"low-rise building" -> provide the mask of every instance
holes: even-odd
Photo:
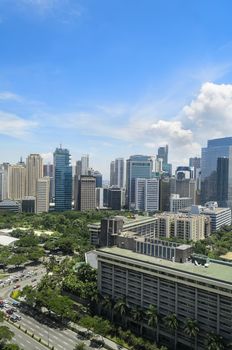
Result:
[[[203,215],[211,218],[211,231],[214,232],[218,230],[222,227],[227,225],[231,225],[231,209],[229,208],[219,208],[217,202],[208,202],[203,206],[197,205],[193,205],[190,207],[183,209],[179,211],[183,213],[188,213],[192,215]]]
[[[191,260],[187,259],[177,261],[160,258],[117,247],[108,247],[97,250],[98,262],[98,289],[100,294],[115,300],[124,299],[130,308],[138,307],[146,311],[151,304],[155,306],[160,319],[172,314],[176,315],[178,322],[178,328],[174,331],[168,328],[164,322],[159,322],[156,328],[149,326],[144,318],[143,323],[143,336],[147,336],[154,340],[156,336],[160,343],[172,348],[180,348],[204,350],[207,333],[213,333],[222,336],[229,344],[232,340],[232,264],[220,262],[209,262],[205,257],[192,256]],[[184,324],[189,319],[196,320],[199,329],[193,345],[193,339],[184,333]],[[180,248],[178,254],[189,256],[189,252],[183,246],[183,253]],[[126,315],[128,325],[135,321]],[[119,323],[121,317],[116,317]]]

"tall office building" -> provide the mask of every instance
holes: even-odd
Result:
[[[25,196],[26,192],[26,170],[25,166],[18,164],[16,165],[9,165],[8,170],[8,180],[9,190],[8,195],[9,199],[14,200],[20,200]]]
[[[96,187],[99,188],[97,187],[101,188],[102,186],[102,174],[98,171],[94,171],[92,177],[93,175],[96,179]]]
[[[50,178],[51,177],[47,176],[37,180],[37,187],[36,206],[36,211],[37,213],[48,212],[49,210],[49,203],[50,185]]]
[[[75,175],[78,177],[81,176],[82,172],[82,164],[81,160],[78,160],[76,163]]]
[[[110,188],[109,187],[108,194],[108,206],[113,210],[121,210],[122,206],[123,197],[122,199],[123,193],[123,189],[115,186],[114,186]]]
[[[70,155],[69,150],[60,148],[55,149],[54,156],[54,169],[55,191],[55,210],[60,211],[71,210],[72,206],[72,168],[70,164]]]
[[[96,208],[96,178],[93,176],[88,176],[82,175],[78,181],[78,187],[77,202],[75,206],[76,209],[82,211],[88,210],[92,210]]]
[[[49,176],[50,180],[50,195],[49,193],[50,198],[50,202],[53,202],[54,197],[55,197],[54,180],[54,168],[53,164],[46,164],[44,165],[43,166],[43,176],[46,177],[44,176]]]
[[[89,156],[87,153],[85,156],[84,154],[81,158],[81,175],[88,175],[89,165]]]
[[[111,161],[110,166],[110,186],[114,186],[115,184],[115,161]]]
[[[156,178],[148,179],[136,178],[135,181],[135,209],[139,211],[154,212],[159,210],[159,180]]]
[[[38,154],[31,154],[27,157],[26,164],[26,195],[29,196],[36,196],[36,188],[37,180],[42,177],[43,177],[43,162],[42,157]]]
[[[165,164],[168,164],[168,145],[164,145],[166,146],[159,147],[158,150],[158,158],[163,160],[164,165]]]
[[[228,196],[228,191],[229,177],[228,179],[229,173],[229,158],[225,157],[219,157],[217,160],[217,180],[216,184],[217,188],[217,201],[220,207],[225,207],[227,206]]]
[[[0,174],[1,180],[0,191],[1,189],[0,198],[1,198],[0,200],[8,199],[9,197],[9,163],[2,163],[0,166]]]
[[[189,158],[189,167],[193,168],[194,169],[193,176],[195,180],[197,177],[197,170],[198,172],[201,167],[201,158],[197,157],[191,157],[193,158]]]
[[[209,201],[217,201],[218,190],[217,185],[222,183],[228,180],[228,184],[227,189],[224,194],[225,198],[220,198],[219,202],[224,201],[226,205],[224,206],[232,207],[232,137],[226,137],[218,139],[208,140],[207,147],[202,148],[201,174],[201,200],[202,204],[203,204]],[[226,163],[227,161],[222,161],[218,163],[218,158],[224,158],[224,157],[228,158],[228,171],[225,172],[221,171],[223,166],[225,170]],[[217,171],[220,173],[217,176]],[[222,193],[220,189],[219,193]]]
[[[114,185],[120,188],[123,188],[124,186],[124,159],[122,158],[119,158],[115,159],[115,166],[114,181]]]
[[[135,207],[135,179],[137,178],[141,178],[150,179],[152,174],[153,166],[153,162],[151,157],[150,156],[138,155],[133,155],[127,160],[126,165],[127,163],[126,174],[126,192],[127,190],[126,199],[126,204],[129,209],[134,209]]]

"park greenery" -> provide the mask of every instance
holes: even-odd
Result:
[[[12,247],[0,247],[0,263],[5,267],[13,265],[17,267],[28,262],[36,263],[41,260],[46,267],[47,273],[42,279],[36,288],[29,286],[25,287],[22,294],[16,295],[16,299],[23,296],[23,304],[38,312],[53,318],[66,325],[68,321],[76,322],[89,330],[108,338],[129,349],[142,350],[156,350],[159,343],[159,328],[164,327],[170,330],[175,343],[177,331],[183,331],[193,344],[200,331],[201,331],[195,319],[187,319],[183,322],[173,313],[166,315],[160,315],[157,310],[156,305],[152,305],[145,311],[138,306],[133,307],[127,303],[126,299],[113,300],[108,296],[99,295],[97,289],[97,272],[84,262],[84,254],[92,248],[89,241],[88,223],[98,222],[101,218],[118,213],[107,211],[100,212],[94,211],[84,213],[72,211],[61,213],[50,213],[38,215],[28,214],[0,214],[0,228],[15,228],[11,235],[19,239]],[[212,258],[218,258],[232,249],[232,227],[225,227],[204,240],[195,243],[194,248],[195,253],[207,255]],[[221,349],[226,349],[225,343],[221,337],[209,333],[206,338],[206,350]],[[150,329],[153,339],[145,340],[142,336],[144,327]],[[35,234],[36,229],[40,231],[39,235]],[[53,233],[47,235],[47,230]],[[123,215],[129,215],[126,211]]]

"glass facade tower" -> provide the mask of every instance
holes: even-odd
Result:
[[[72,209],[72,168],[70,164],[70,154],[67,149],[57,148],[54,153],[54,162],[55,196],[55,211],[64,211]]]
[[[232,207],[232,137],[223,138],[211,140],[208,141],[207,147],[202,148],[201,175],[201,200],[202,204],[203,204],[209,201],[218,201],[221,205],[225,206]]]
[[[150,179],[152,175],[153,163],[152,159],[150,156],[138,155],[133,155],[127,160],[126,177],[126,202],[128,209],[132,209],[132,211],[135,207],[135,179],[138,178]]]

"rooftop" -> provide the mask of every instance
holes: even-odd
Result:
[[[19,239],[11,237],[10,236],[0,235],[0,245],[7,246],[13,243]]]
[[[215,280],[221,282],[228,283],[232,285],[232,266],[220,264],[221,263],[210,262],[208,268],[201,266],[197,266],[191,262],[183,263],[172,262],[172,261],[137,253],[129,250],[116,247],[110,248],[102,248],[97,251],[105,253],[120,257],[132,259],[150,264],[159,266],[165,268],[173,269],[175,271],[186,272],[186,273]]]

